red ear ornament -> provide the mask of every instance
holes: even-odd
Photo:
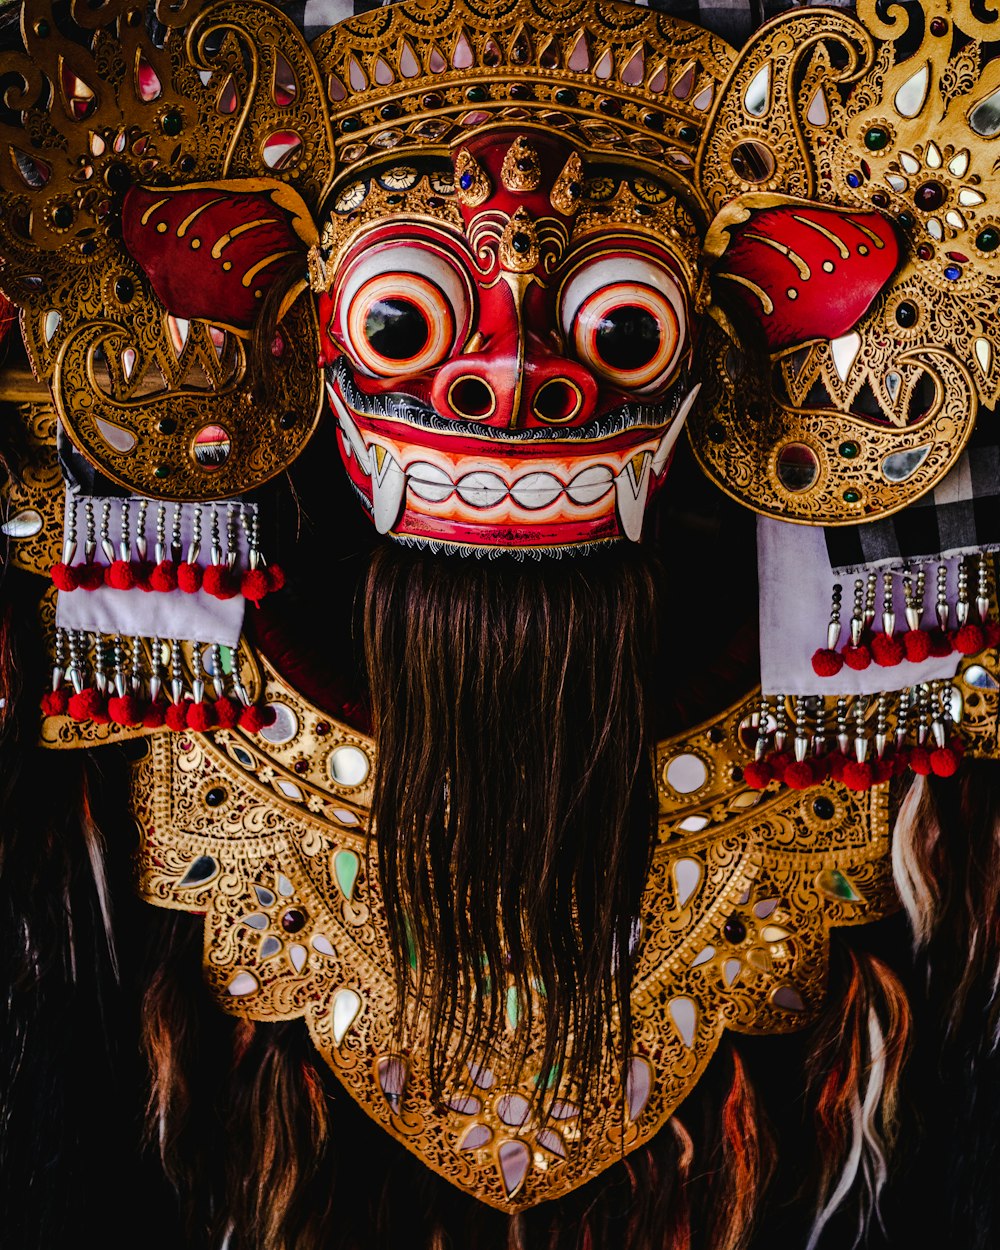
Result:
[[[125,197],[121,216],[124,245],[146,274],[160,302],[174,315],[188,320],[201,319],[240,332],[250,329],[269,287],[299,257],[303,258],[316,238],[315,226],[301,197],[283,184],[247,179],[243,181],[186,187],[178,190],[132,186]]]
[[[856,325],[888,283],[900,261],[900,247],[891,222],[877,211],[849,212],[792,201],[755,208],[746,198],[722,211],[710,230],[705,249],[721,258],[714,273],[716,293],[721,303],[737,301],[760,323],[772,352],[817,339],[836,339]]]

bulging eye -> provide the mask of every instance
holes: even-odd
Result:
[[[567,283],[562,296],[561,317],[564,333],[572,341],[578,359],[600,376],[621,389],[647,393],[660,389],[669,381],[682,354],[687,337],[686,301],[675,277],[668,268],[644,257],[602,258],[581,265]]]
[[[412,376],[439,366],[455,349],[468,324],[470,300],[467,287],[455,266],[433,248],[400,244],[367,251],[350,268],[342,285],[337,316],[342,340],[347,351],[366,372],[381,377]]]

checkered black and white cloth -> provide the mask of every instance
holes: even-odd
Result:
[[[648,0],[649,7],[657,8],[710,30],[737,46],[745,41],[754,30],[770,17],[791,7],[809,7],[824,0],[810,0],[805,4],[796,4],[794,0]],[[307,38],[311,40],[345,18],[380,7],[380,0],[291,0],[281,6],[303,30]],[[825,7],[849,8],[853,6],[844,0],[825,0]]]
[[[863,525],[826,530],[826,545],[831,565],[836,573],[863,571],[872,568],[899,567],[914,559],[944,557],[984,550],[1000,550],[1000,449],[995,431],[997,413],[981,412],[971,441],[951,471],[930,492],[894,516]]]

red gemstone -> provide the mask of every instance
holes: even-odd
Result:
[[[301,774],[307,771],[309,766],[307,760],[296,760],[293,766],[295,772]]]
[[[938,17],[932,20],[930,24],[930,31],[934,36],[939,37],[943,36],[948,31],[948,24],[945,19]]]
[[[301,909],[292,908],[285,911],[281,918],[281,923],[282,927],[286,932],[295,933],[299,931],[304,927],[306,920],[305,914]]]
[[[943,204],[945,197],[945,191],[941,184],[935,181],[928,181],[917,188],[914,197],[915,206],[924,211],[932,211],[938,208]]]
[[[917,250],[918,257],[923,260],[930,260],[933,256],[933,248],[927,244],[921,244]]]

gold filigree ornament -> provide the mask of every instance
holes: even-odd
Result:
[[[140,889],[156,905],[205,914],[205,973],[216,1000],[231,1014],[265,1021],[305,1017],[314,1043],[334,1073],[367,1114],[438,1173],[487,1203],[511,1211],[569,1192],[654,1136],[694,1085],[727,1027],[746,1034],[796,1030],[814,1018],[824,998],[830,928],[872,921],[893,906],[888,854],[888,794],[885,786],[858,795],[829,783],[804,793],[749,793],[740,779],[753,750],[738,733],[756,706],[753,698],[659,748],[660,834],[644,901],[633,994],[634,1044],[624,1089],[613,1075],[586,1096],[548,1073],[551,1095],[537,1111],[536,1072],[512,1073],[512,1043],[523,1013],[510,994],[505,1000],[506,1034],[492,1041],[439,1108],[431,1099],[420,1035],[397,1050],[389,940],[377,880],[370,872],[365,828],[374,758],[372,743],[306,703],[265,664],[266,696],[279,711],[275,725],[263,733],[151,734],[148,754],[133,767],[133,806],[142,831]]]
[[[26,53],[7,53],[0,58],[9,108],[21,110],[21,125],[0,125],[5,158],[0,164],[0,249],[5,293],[21,308],[22,330],[33,368],[51,386],[60,419],[83,454],[115,482],[153,498],[193,500],[238,495],[277,474],[297,455],[315,426],[323,396],[315,363],[315,315],[309,294],[288,300],[282,362],[275,398],[263,404],[253,396],[244,335],[200,322],[169,317],[120,241],[119,216],[123,194],[134,184],[170,188],[229,178],[316,206],[332,173],[332,146],[326,98],[308,47],[292,21],[265,3],[156,5],[163,42],[153,42],[139,7],[117,0],[94,11],[75,5],[72,13],[86,39],[67,38],[49,0],[32,0],[21,13]],[[194,449],[207,412],[228,436],[228,455],[222,465],[200,465]]]
[[[698,159],[697,180],[719,215],[709,240],[709,251],[724,260],[730,229],[756,208],[788,195],[856,211],[871,208],[891,219],[902,246],[902,263],[858,325],[836,341],[821,338],[778,352],[772,358],[772,394],[764,404],[742,402],[732,353],[717,351],[718,389],[689,422],[690,439],[703,466],[721,488],[760,512],[805,523],[850,524],[897,511],[928,490],[949,470],[971,433],[979,404],[994,408],[1000,399],[1000,343],[995,312],[1000,290],[1000,184],[989,140],[1000,132],[1000,62],[988,60],[984,44],[995,39],[995,29],[974,16],[969,3],[894,8],[891,20],[879,19],[873,0],[857,5],[857,16],[812,10],[786,14],[765,25],[743,49],[721,94]]]

